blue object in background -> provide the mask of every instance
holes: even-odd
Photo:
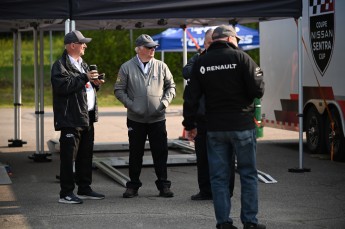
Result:
[[[153,40],[160,44],[155,51],[179,52],[183,51],[183,28],[170,28],[157,35],[152,36]],[[239,25],[235,25],[237,34],[241,39],[239,43],[240,49],[241,47],[244,51],[259,48],[259,33],[257,30],[247,27]],[[192,52],[196,52],[197,48],[195,44],[192,39],[188,35],[190,33],[202,50],[203,48],[205,32],[211,28],[216,28],[216,26],[208,27],[191,27],[187,28],[187,46],[187,51]]]

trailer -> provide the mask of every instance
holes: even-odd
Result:
[[[342,67],[345,63],[345,17],[344,13],[345,7],[345,1],[325,0],[303,0],[302,25],[302,46],[303,50],[301,58],[302,79],[303,107],[303,113],[299,114],[298,108],[299,104],[298,52],[297,25],[295,19],[288,19],[260,22],[260,64],[263,71],[266,84],[265,94],[262,100],[262,122],[264,126],[296,131],[300,131],[299,117],[303,117],[303,130],[306,134],[306,145],[311,153],[326,153],[330,155],[332,160],[345,161],[345,138],[344,134],[345,126],[345,72]]]

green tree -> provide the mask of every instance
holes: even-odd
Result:
[[[144,33],[152,36],[161,32],[166,29],[133,29],[132,32],[129,30],[110,30],[82,31],[85,36],[94,39],[88,45],[84,58],[88,64],[97,64],[99,72],[106,74],[106,81],[99,93],[100,105],[109,106],[120,104],[115,98],[113,94],[113,88],[120,65],[134,56],[135,39],[140,35]],[[0,82],[2,86],[0,89],[1,96],[1,106],[11,106],[13,103],[13,35],[10,33],[2,33],[0,36],[0,46],[2,50],[2,56],[0,59]],[[34,104],[34,72],[33,67],[34,63],[33,46],[33,37],[32,32],[22,32],[22,92],[23,104],[30,106]],[[173,101],[174,104],[182,104],[183,84],[182,70],[183,60],[182,52],[165,52],[164,60],[172,73],[177,84],[177,96]],[[50,65],[50,39],[49,35],[46,31],[44,34],[44,69],[45,105],[51,106]],[[60,57],[64,49],[63,39],[64,35],[63,31],[52,32],[52,60],[53,62]],[[247,52],[259,65],[259,49],[248,51]],[[247,24],[245,25],[258,30],[258,23]],[[161,52],[156,52],[155,59],[161,59]],[[189,52],[186,58],[190,58],[196,52]]]

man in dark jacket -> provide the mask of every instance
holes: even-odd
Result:
[[[207,153],[206,134],[206,121],[205,112],[204,97],[203,95],[199,102],[199,108],[196,116],[196,120],[197,134],[194,140],[195,146],[195,150],[197,161],[197,176],[199,191],[197,194],[191,196],[191,200],[208,200],[212,199],[211,185],[210,182]],[[193,66],[199,57],[199,55],[204,55],[207,51],[212,42],[212,35],[214,30],[212,28],[205,31],[204,47],[204,51],[200,54],[198,53],[188,60],[187,64],[183,68],[183,76],[187,83],[184,92],[184,99],[188,100],[191,95],[190,88],[188,85],[188,83],[191,77],[192,73]],[[233,162],[231,166],[230,183],[229,181],[230,196],[233,196],[234,185],[235,175],[235,157],[233,157]]]
[[[98,116],[97,101],[96,92],[104,80],[98,79],[98,71],[90,71],[89,66],[84,62],[82,58],[87,47],[86,43],[90,42],[92,38],[85,38],[80,31],[75,30],[66,34],[64,39],[65,49],[61,58],[54,63],[51,72],[51,80],[53,93],[54,126],[56,131],[61,131],[60,140],[60,196],[59,203],[76,204],[81,204],[83,199],[104,199],[104,195],[93,191],[90,186],[92,182],[92,165],[94,138],[94,128],[93,123],[97,122]],[[73,193],[75,186],[75,182],[78,186],[77,197]],[[73,170],[74,159],[75,161],[75,176]]]
[[[244,52],[238,49],[238,40],[236,32],[232,26],[222,25],[215,29],[212,36],[213,42],[208,49],[206,54],[200,56],[194,66],[190,83],[192,98],[184,101],[183,124],[187,130],[186,134],[188,138],[192,139],[196,136],[195,119],[200,98],[204,93],[207,123],[207,150],[210,176],[214,207],[217,224],[217,228],[227,228],[236,229],[230,216],[231,203],[229,189],[229,182],[230,170],[233,154],[236,154],[237,162],[237,170],[240,175],[241,185],[241,220],[244,225],[244,229],[254,228],[265,229],[264,225],[258,223],[256,216],[258,212],[258,200],[257,185],[258,179],[256,165],[256,138],[254,118],[254,98],[262,98],[264,91],[263,72],[251,58]]]

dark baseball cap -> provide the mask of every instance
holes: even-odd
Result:
[[[152,37],[146,34],[143,34],[141,35],[137,38],[135,42],[137,47],[139,46],[152,47],[158,46],[159,44],[153,41]]]
[[[80,31],[76,30],[74,30],[70,32],[65,35],[64,40],[64,44],[77,43],[75,42],[88,43],[93,39],[91,38],[85,38]]]
[[[212,40],[221,38],[228,37],[232,36],[237,38],[237,39],[241,40],[242,39],[238,36],[237,35],[236,30],[233,26],[229,25],[221,25],[217,27],[216,27],[212,35]]]

